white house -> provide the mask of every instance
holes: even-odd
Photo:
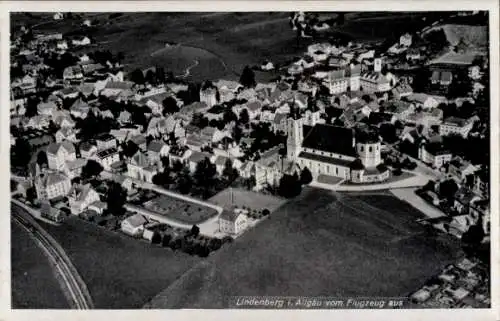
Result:
[[[62,171],[64,168],[66,161],[74,161],[76,158],[76,151],[74,146],[71,142],[67,141],[63,141],[62,143],[53,143],[49,145],[46,152],[48,161],[48,167],[51,169]]]
[[[84,46],[89,45],[91,44],[91,40],[87,37],[85,36],[81,36],[83,37],[78,37],[72,40],[72,44],[75,46]]]
[[[418,152],[418,158],[425,163],[430,165],[434,168],[440,169],[444,165],[449,162],[450,162],[452,158],[452,153],[444,149],[442,145],[438,143],[425,143],[420,146]]]
[[[63,174],[59,172],[47,172],[49,173],[42,174],[35,179],[35,188],[38,200],[50,200],[59,197],[67,195],[71,187],[71,182],[69,178]]]
[[[424,93],[413,93],[411,94],[406,96],[405,99],[410,102],[414,103],[416,106],[420,106],[424,109],[431,109],[435,108],[439,105],[439,101],[433,97]]]
[[[248,219],[245,213],[245,210],[235,208],[231,211],[232,210],[227,210],[223,211],[219,218],[219,228],[221,232],[233,235],[238,235],[247,228]]]
[[[92,188],[90,184],[84,185],[74,185],[71,189],[68,195],[68,199],[70,208],[72,214],[77,215],[81,213],[86,209],[87,209],[90,204],[100,200],[97,192]]]
[[[439,127],[439,134],[443,136],[452,134],[456,134],[460,135],[465,138],[467,137],[473,126],[473,121],[471,118],[467,119],[452,116],[445,119],[443,123]]]
[[[146,218],[142,215],[140,214],[136,214],[134,215],[129,217],[121,222],[121,229],[124,233],[134,237],[141,237],[143,232],[144,232],[144,225],[148,222]]]
[[[111,165],[120,161],[119,153],[117,149],[115,148],[110,148],[103,150],[99,151],[95,154],[93,158],[107,171],[111,171]]]
[[[152,184],[152,178],[156,175],[158,171],[156,166],[150,165],[148,157],[139,150],[133,157],[131,157],[127,164],[127,175],[132,178],[145,181]]]

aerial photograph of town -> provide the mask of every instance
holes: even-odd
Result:
[[[10,12],[10,238],[11,308],[18,309],[393,309],[491,308],[490,255],[490,38],[489,11],[175,12]]]

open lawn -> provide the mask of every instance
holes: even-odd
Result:
[[[11,222],[11,280],[12,308],[17,309],[68,309],[69,305],[57,280],[56,275],[43,251],[28,234],[27,231],[22,228],[16,223]]]
[[[134,239],[118,232],[111,232],[76,218],[71,218],[64,224],[60,226],[42,225],[62,246],[86,283],[97,309],[112,309],[139,308],[198,262],[200,258],[182,253],[175,253],[167,249],[151,245],[144,241]]]
[[[257,228],[251,230],[188,272],[148,304],[147,308],[221,308],[226,306],[230,296],[276,295],[291,296],[369,296],[394,297],[407,295],[461,254],[458,240],[444,234],[438,234],[431,228],[427,229],[414,221],[423,215],[410,206],[391,196],[380,195],[352,196],[307,187],[302,195],[283,206]]]
[[[199,224],[218,214],[216,210],[211,208],[190,203],[161,194],[152,199],[144,204],[145,208],[158,213],[164,216],[182,222],[180,223],[195,224]]]
[[[232,188],[233,198],[233,204],[231,204],[231,189],[227,188],[211,198],[208,201],[212,203],[224,207],[222,208],[230,209],[232,205],[240,207],[245,207],[257,210],[261,210],[267,208],[270,212],[274,211],[287,201],[281,198],[276,197],[271,195],[264,195],[264,194],[246,190],[244,189]]]

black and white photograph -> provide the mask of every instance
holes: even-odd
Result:
[[[10,103],[10,272],[10,305],[12,310],[207,309],[324,310],[359,309],[492,309],[492,243],[499,240],[493,235],[491,199],[499,196],[491,190],[492,167],[498,167],[498,152],[491,150],[491,127],[498,127],[498,120],[491,118],[491,77],[491,31],[489,10],[439,11],[367,10],[338,11],[333,5],[330,10],[211,11],[126,11],[18,11],[9,11],[9,65],[2,71],[9,74],[10,84],[2,87]]]

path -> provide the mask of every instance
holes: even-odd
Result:
[[[447,216],[444,213],[435,207],[429,204],[423,199],[417,195],[415,193],[416,188],[402,188],[400,189],[394,189],[390,191],[394,196],[408,203],[423,213],[429,218],[435,218]]]
[[[59,244],[22,208],[13,204],[11,212],[12,218],[15,221],[29,233],[29,234],[43,250],[56,269],[60,277],[61,286],[65,289],[64,293],[69,295],[70,304],[78,309],[90,309],[94,307],[91,297],[86,285],[69,258]]]
[[[185,72],[183,75],[179,75],[175,77],[185,78],[189,77],[190,73],[190,70],[195,67],[199,65],[199,61],[198,60],[194,60],[194,64],[191,65],[187,67]]]
[[[377,184],[370,184],[348,185],[328,184],[315,181],[311,182],[309,186],[326,189],[334,191],[369,191],[389,189],[393,189],[423,186],[433,177],[417,173],[413,173],[417,175],[401,180],[396,181]]]

